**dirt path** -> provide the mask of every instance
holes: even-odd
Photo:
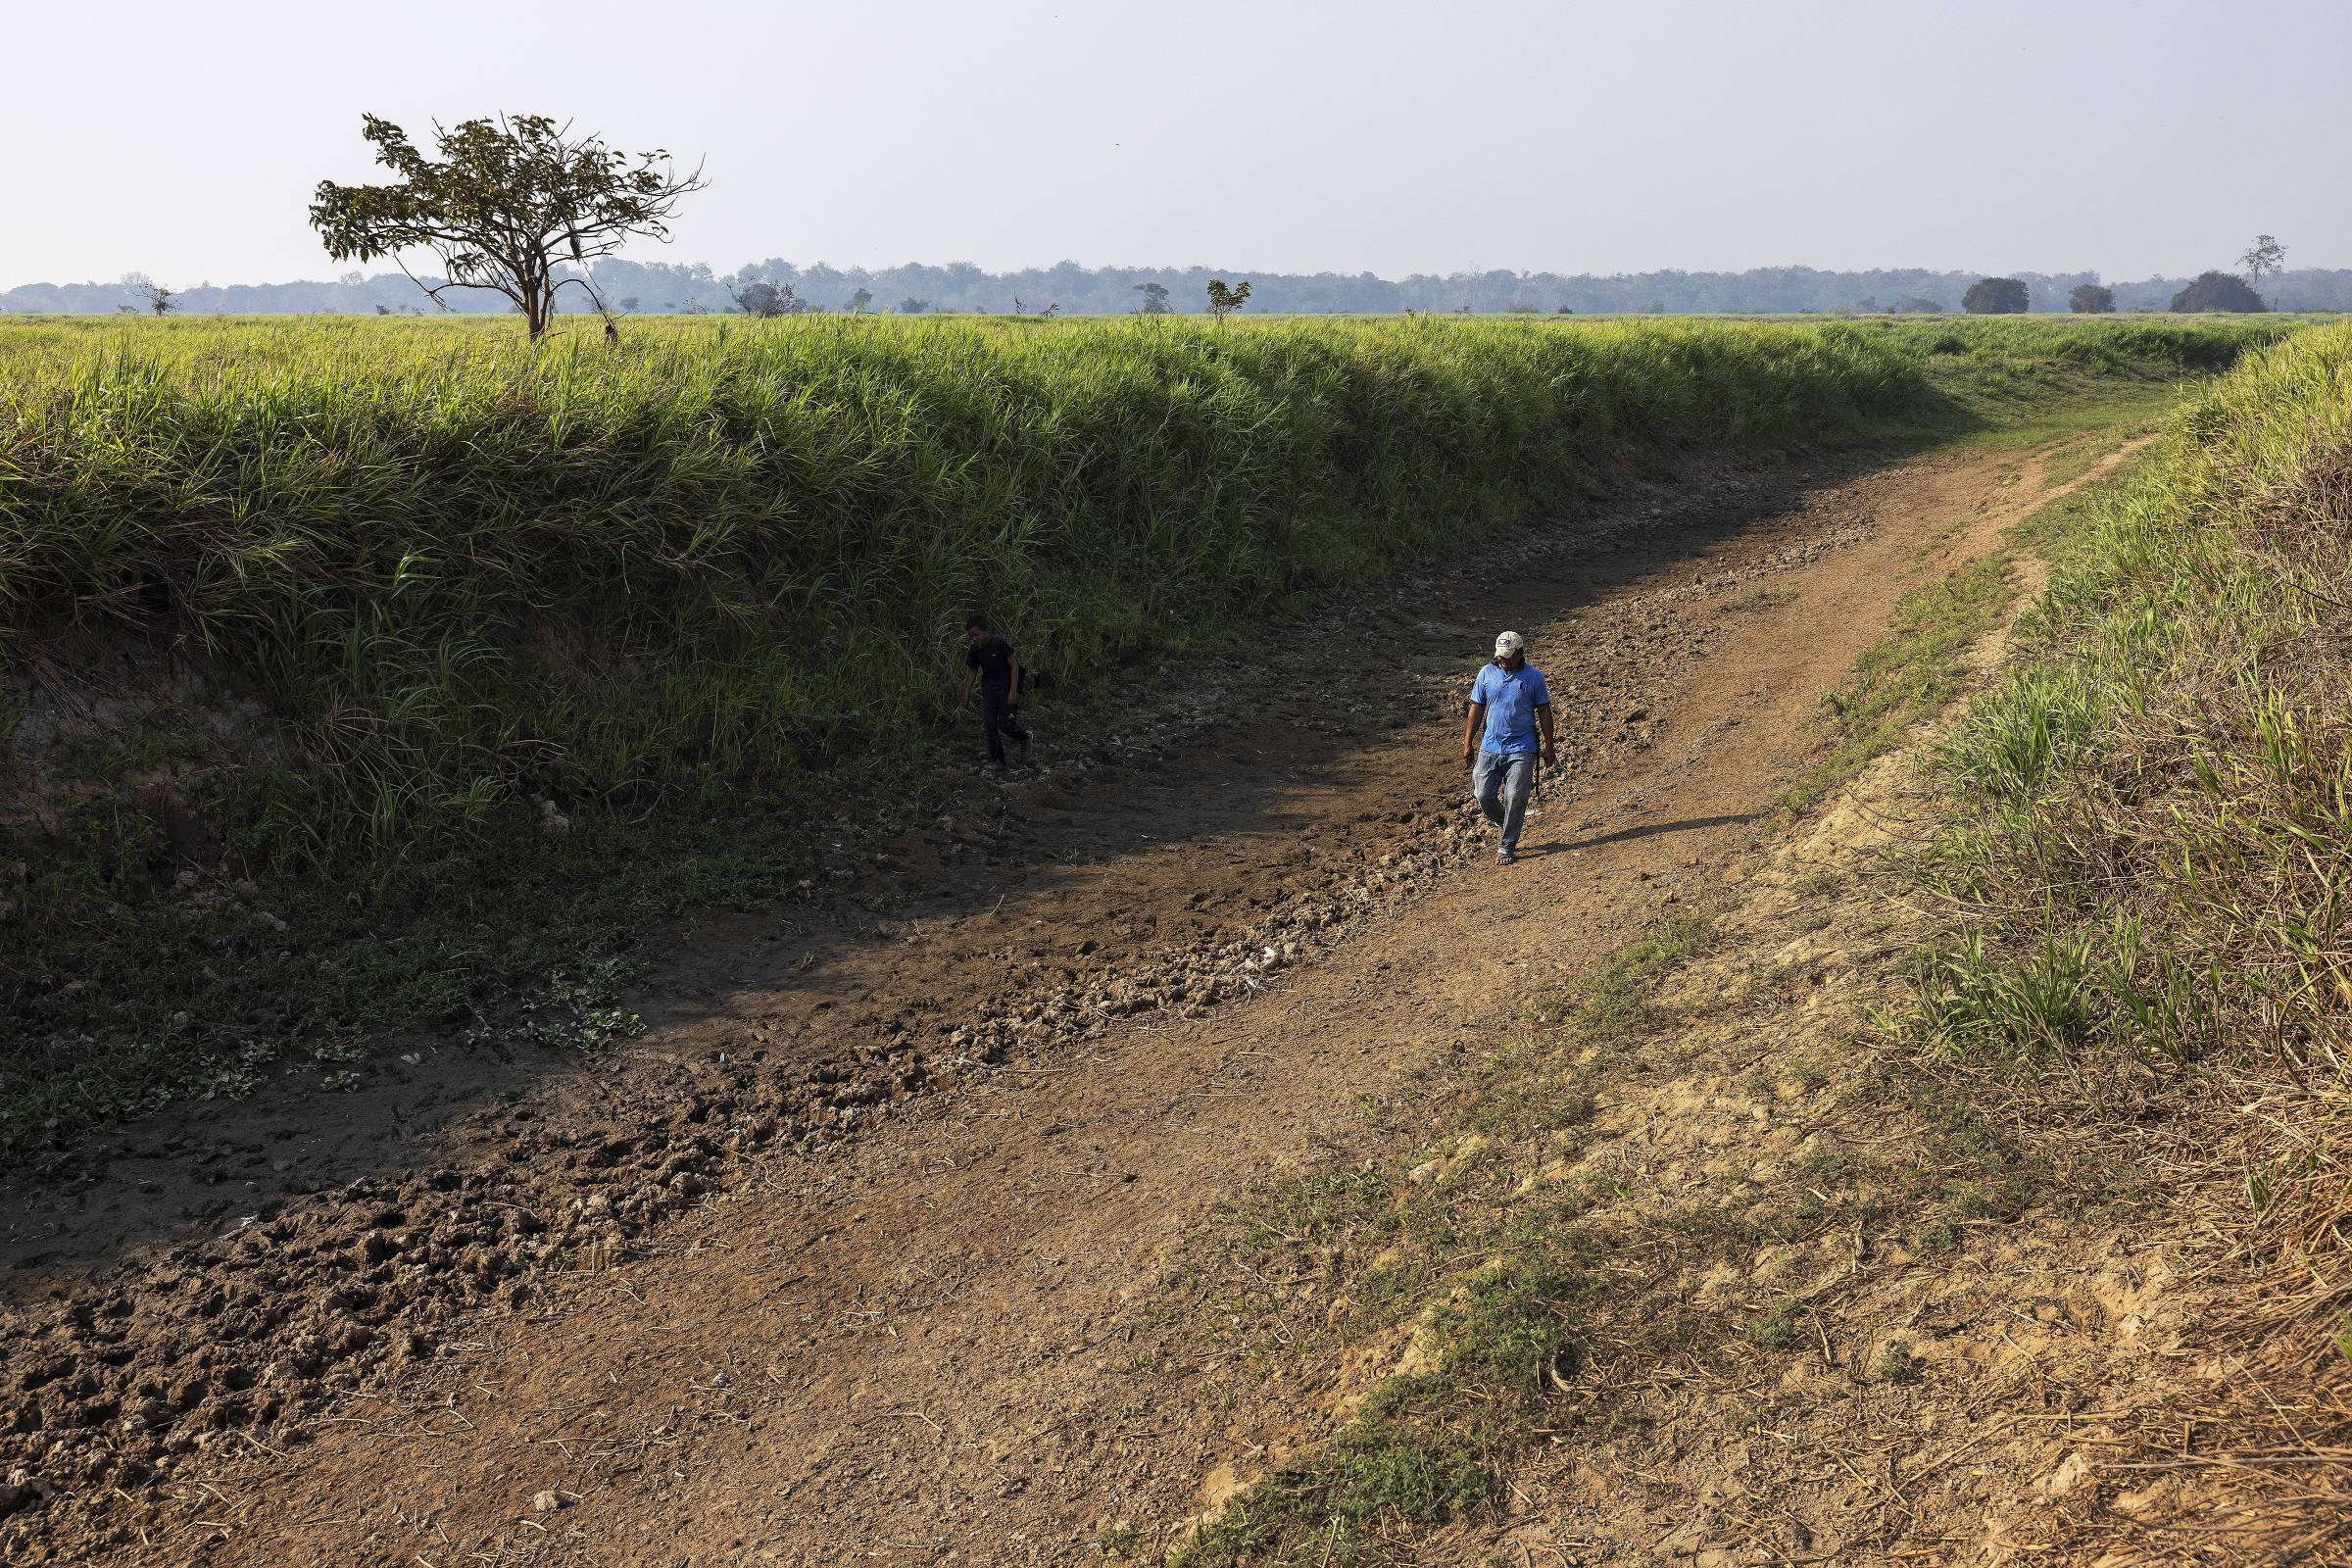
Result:
[[[1971,456],[1915,463],[1791,495],[1767,474],[1705,474],[1618,510],[1611,528],[1534,532],[1481,569],[1405,581],[1302,634],[1296,667],[1235,668],[1155,695],[1119,730],[873,845],[844,816],[844,900],[712,922],[644,995],[649,1033],[593,1074],[534,1060],[434,1086],[425,1042],[399,1140],[360,1120],[305,1173],[253,1224],[220,1210],[207,1242],[170,1235],[163,1193],[21,1263],[9,1365],[20,1392],[10,1560],[266,1563],[1044,1561],[1069,1556],[1114,1521],[1168,1525],[1200,1513],[1315,1431],[1385,1363],[1232,1411],[1138,1398],[1130,1379],[1160,1272],[1221,1200],[1330,1161],[1374,1098],[1444,1085],[1473,1028],[1594,962],[1746,858],[1752,823],[1809,752],[1808,715],[1909,586],[1975,553],[2045,495],[2032,464]],[[1458,693],[1500,624],[1525,631],[1559,704],[1571,776],[1547,783],[1519,866],[1499,869],[1462,804]],[[186,1182],[186,1125],[126,1136],[105,1166],[114,1183]],[[221,1145],[289,1121],[281,1103],[251,1110]],[[456,1115],[435,1129],[413,1107],[438,1099]]]

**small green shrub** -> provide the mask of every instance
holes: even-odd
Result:
[[[1799,1315],[1808,1308],[1800,1301],[1790,1296],[1778,1303],[1771,1311],[1750,1321],[1742,1333],[1746,1342],[1760,1348],[1785,1351],[1800,1343]]]

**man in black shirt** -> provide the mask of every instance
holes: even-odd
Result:
[[[1006,761],[1003,739],[1009,736],[1026,751],[1032,737],[1018,724],[1017,710],[1021,672],[1015,652],[1002,636],[994,635],[983,616],[974,615],[967,620],[968,649],[965,658],[969,672],[958,707],[967,706],[975,678],[982,695],[982,720],[991,763],[1001,766]]]

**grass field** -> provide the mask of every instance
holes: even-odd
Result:
[[[199,320],[0,323],[0,593],[22,703],[127,667],[159,681],[178,649],[209,672],[212,708],[164,705],[137,722],[58,727],[37,764],[11,757],[11,857],[26,862],[6,938],[17,999],[0,1055],[0,1127],[64,1126],[207,1087],[233,1089],[289,1045],[286,1028],[205,1029],[203,1019],[301,1016],[306,1051],[339,1051],[358,1032],[465,1011],[528,974],[567,984],[658,911],[773,885],[790,851],[771,811],[811,769],[883,763],[930,744],[961,675],[953,654],[967,611],[999,617],[1047,690],[1083,696],[1140,660],[1247,642],[1322,596],[1597,494],[1620,472],[1692,448],[1955,441],[2065,429],[2170,399],[2173,387],[2292,328],[2291,321],[1727,324],[1682,321],[1029,321],[830,318],[788,321],[668,320],[635,327],[616,352],[576,337],[531,352],[510,321]],[[164,915],[183,854],[175,829],[265,886],[283,937]],[[541,799],[570,815],[571,840],[537,835]]]

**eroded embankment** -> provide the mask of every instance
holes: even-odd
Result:
[[[447,1163],[308,1200],[147,1268],[94,1278],[19,1320],[38,1432],[12,1439],[63,1496],[18,1516],[19,1550],[144,1550],[143,1538],[230,1560],[407,1560],[422,1548],[656,1561],[765,1550],[830,1562],[852,1535],[888,1555],[1020,1560],[1125,1518],[1157,1527],[1200,1513],[1203,1476],[1249,1477],[1274,1447],[1250,1429],[1250,1334],[1202,1344],[1197,1303],[1164,1303],[1162,1263],[1193,1246],[1200,1204],[1311,1168],[1362,1130],[1360,1095],[1441,1121],[1469,1047],[1542,976],[1590,969],[1629,934],[1697,896],[1805,752],[1801,721],[1913,571],[1933,571],[2007,496],[1996,460],[1930,462],[1832,488],[1675,564],[1533,553],[1507,572],[1434,578],[1319,631],[1311,692],[1237,681],[1228,707],[1196,708],[1195,752],[1231,760],[1115,804],[1192,834],[1173,855],[1158,836],[1004,892],[1003,904],[811,964],[755,928],[715,933],[618,1071],[472,1112],[406,1152],[445,1150]],[[1450,692],[1396,683],[1396,744],[1296,763],[1298,733],[1340,719],[1324,676],[1393,663],[1402,622],[1455,669],[1448,623],[1469,631],[1504,609],[1548,656],[1580,773],[1546,802],[1523,875],[1446,875],[1463,837]],[[1059,1049],[876,1096],[793,1072],[848,1004],[874,1013],[878,1063],[899,1021],[930,1031],[1031,1011],[1011,996],[1128,1002],[1155,993],[1144,1024],[1037,1006]],[[1087,945],[1131,963],[1122,923],[1177,923],[1201,892],[1271,906],[1253,923],[1347,937],[1316,962],[1271,979],[1208,949],[1160,960],[1123,998]],[[1263,898],[1371,814],[1354,868]],[[1195,1017],[1219,981],[1267,994]],[[1229,808],[1220,797],[1249,780],[1280,807]],[[438,1470],[392,1482],[424,1442]]]

